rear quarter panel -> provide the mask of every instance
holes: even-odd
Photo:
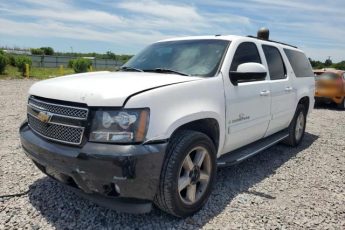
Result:
[[[297,100],[296,102],[298,103],[300,99],[304,97],[308,97],[310,100],[308,111],[308,113],[312,112],[315,102],[314,96],[315,92],[315,82],[314,78],[310,77],[297,77],[294,79],[294,83],[296,90],[297,88]],[[297,103],[296,106],[297,108]]]
[[[292,85],[296,92],[296,96],[295,107],[296,108],[299,101],[304,97],[308,97],[310,101],[308,111],[308,113],[312,112],[315,102],[314,96],[315,94],[315,81],[314,74],[313,74],[309,77],[304,77],[296,76],[296,75],[285,53],[283,52],[282,51],[284,62],[285,62],[288,73],[291,78]],[[311,70],[311,66],[310,64],[310,68]]]

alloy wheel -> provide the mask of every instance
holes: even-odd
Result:
[[[199,146],[192,149],[186,156],[181,167],[179,172],[178,185],[178,191],[182,202],[188,205],[191,205],[199,201],[205,192],[207,188],[210,181],[210,177],[212,169],[210,154],[208,150],[201,146]]]

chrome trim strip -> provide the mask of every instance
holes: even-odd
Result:
[[[84,127],[80,127],[70,126],[72,127],[82,129],[82,130],[79,141],[78,143],[65,141],[49,137],[46,136],[42,134],[37,131],[32,127],[31,126],[29,122],[28,121],[28,125],[31,129],[32,130],[39,135],[47,139],[52,140],[58,142],[74,145],[79,145],[81,144],[85,129]],[[37,117],[33,116],[29,113],[28,114],[28,115],[38,120],[40,120]],[[51,124],[59,125],[63,126],[62,124],[50,123]]]
[[[80,107],[69,106],[65,105],[51,103],[39,100],[32,97],[30,97],[28,101],[28,104],[31,108],[34,107],[41,110],[45,111],[47,110],[43,108],[38,106],[31,103],[30,104],[30,100],[37,101],[39,103],[41,103],[56,106],[64,108],[69,108],[81,110],[86,111],[86,117],[84,118],[70,116],[59,114],[53,113],[54,115],[63,117],[76,119],[81,120],[87,120],[88,115],[89,113],[89,109]]]
[[[53,124],[67,127],[78,128],[85,129],[85,127],[81,126],[76,126],[62,123],[58,123],[49,121],[45,123],[48,124]],[[37,116],[29,112],[27,114],[35,118],[41,122]],[[55,116],[54,114],[53,116]]]
[[[47,111],[51,114],[53,115],[51,116],[66,118],[70,119],[84,121],[88,119],[86,118],[81,118],[69,116],[58,114]],[[31,108],[31,109],[36,111],[38,112],[42,111],[46,111],[44,108],[41,108],[37,106],[31,104],[27,104],[27,106]]]
[[[33,109],[44,111],[45,111],[45,109],[36,105],[30,103],[30,100],[27,105],[28,106]]]

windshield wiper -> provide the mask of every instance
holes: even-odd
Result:
[[[137,68],[126,66],[124,66],[120,68],[120,70],[129,71],[145,72],[142,70]]]
[[[165,73],[173,73],[185,76],[190,76],[190,75],[185,73],[169,69],[161,68],[154,68],[156,69],[148,70],[143,70],[146,72],[150,72]]]

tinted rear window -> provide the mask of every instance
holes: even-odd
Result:
[[[309,61],[305,55],[304,53],[297,51],[288,49],[284,49],[284,51],[289,60],[290,63],[297,78],[298,77],[314,77],[314,75]]]
[[[263,47],[264,52],[267,62],[271,80],[284,79],[286,78],[286,72],[283,60],[282,59],[280,52],[276,47],[265,45],[261,46]]]

